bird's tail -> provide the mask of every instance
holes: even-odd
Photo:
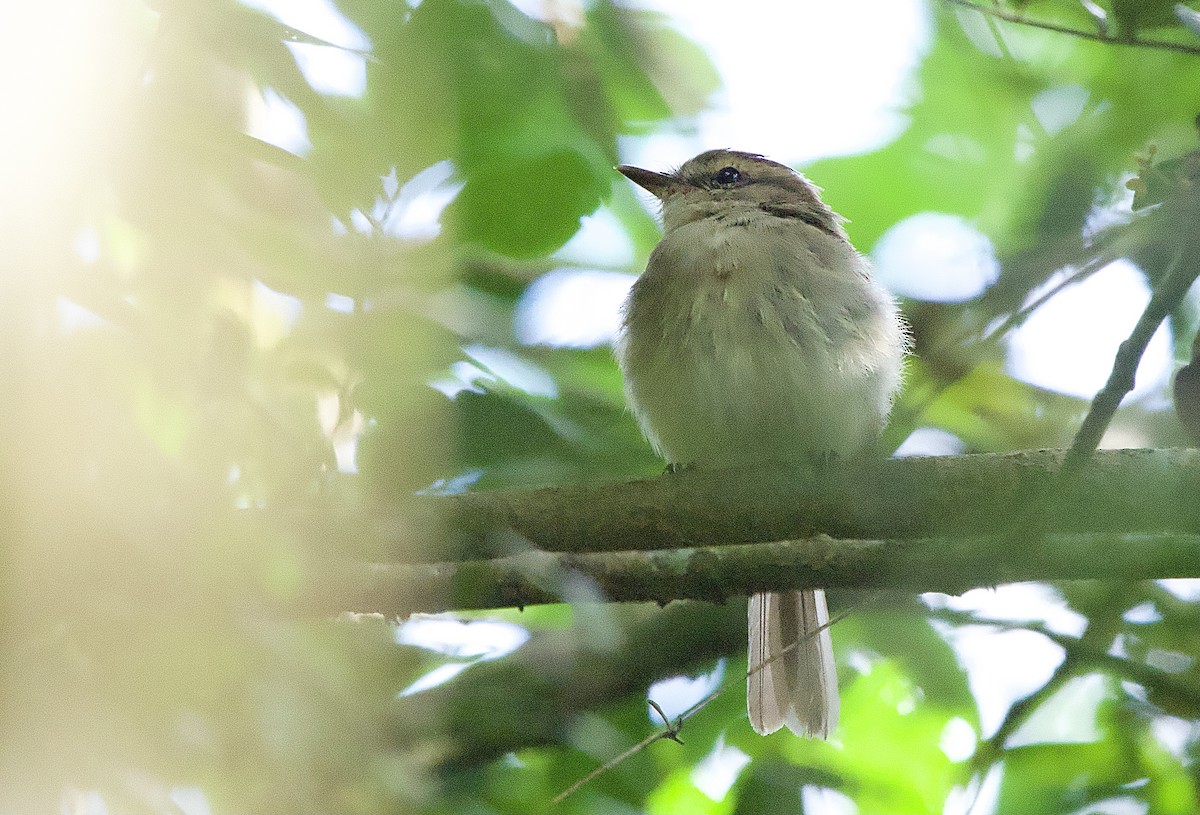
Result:
[[[752,595],[749,606],[749,669],[747,698],[750,721],[755,731],[766,736],[785,725],[796,735],[826,738],[836,725],[839,711],[839,698],[831,637],[828,627],[813,634],[829,620],[824,592],[820,589],[778,593],[763,593]]]

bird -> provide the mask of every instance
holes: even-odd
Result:
[[[671,469],[687,467],[722,468],[784,462],[822,462],[861,455],[875,446],[901,382],[909,335],[894,298],[873,277],[869,262],[852,247],[839,217],[822,201],[818,189],[796,170],[755,153],[719,149],[703,152],[667,173],[622,164],[616,170],[659,200],[664,233],[625,301],[613,351],[623,376],[626,400],[645,437]],[[827,738],[838,720],[839,698],[826,599],[821,589],[753,594],[748,605],[747,709],[753,729],[764,736],[786,727],[796,735]]]

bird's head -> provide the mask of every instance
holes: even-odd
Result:
[[[664,228],[667,232],[685,224],[714,216],[733,219],[752,218],[764,213],[778,217],[796,217],[831,232],[840,233],[836,217],[821,200],[815,187],[793,169],[757,154],[723,149],[704,151],[672,172],[662,173],[622,164],[616,169],[632,181],[656,196],[662,204]]]

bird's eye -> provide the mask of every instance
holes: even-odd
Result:
[[[743,178],[742,172],[731,166],[727,166],[718,170],[714,177],[714,181],[718,184],[724,186],[730,186],[740,182]]]

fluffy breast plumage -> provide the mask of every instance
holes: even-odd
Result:
[[[800,222],[719,223],[709,218],[682,226],[659,245],[629,298],[616,354],[625,374],[627,397],[649,439],[663,456],[675,463],[731,464],[849,453],[869,443],[878,434],[898,382],[897,337],[902,331],[892,299],[870,279],[864,260],[842,239]]]

